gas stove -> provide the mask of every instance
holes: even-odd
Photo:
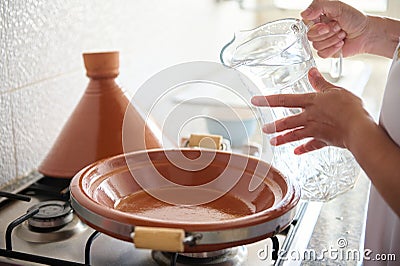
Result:
[[[133,243],[122,241],[96,231],[82,222],[72,209],[69,203],[69,179],[54,178],[46,177],[35,171],[15,183],[2,189],[0,193],[0,265],[141,265],[145,266],[160,265],[217,265],[232,266],[247,265],[251,266],[260,265],[299,265],[300,261],[287,261],[284,254],[290,250],[304,250],[308,243],[321,207],[321,203],[311,203],[301,201],[298,205],[295,218],[292,223],[287,229],[275,236],[252,244],[211,252],[178,254],[140,249],[136,249]]]

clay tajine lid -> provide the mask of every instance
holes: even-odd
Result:
[[[150,130],[139,113],[124,94],[120,88],[115,82],[114,78],[118,76],[119,70],[119,52],[106,52],[104,53],[87,53],[83,55],[85,65],[90,81],[83,96],[60,133],[53,146],[40,166],[38,171],[47,176],[56,177],[71,178],[80,170],[86,166],[98,160],[126,152],[161,147],[160,142]],[[129,135],[128,141],[123,142],[122,133]],[[126,116],[124,128],[124,116]]]

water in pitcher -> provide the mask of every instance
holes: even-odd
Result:
[[[221,60],[226,65],[235,67],[257,81],[262,94],[267,95],[282,93],[289,94],[305,93],[314,91],[307,77],[308,70],[315,65],[306,36],[306,27],[301,21],[294,19],[285,19],[266,24],[249,32],[246,37],[246,32],[241,32],[241,36],[237,36],[221,51]],[[335,147],[327,147],[301,155],[294,155],[294,148],[308,140],[299,141],[279,146],[274,149],[274,166],[287,176],[295,177],[302,187],[302,194],[305,199],[321,201],[327,201],[352,188],[356,182],[360,169],[355,159],[348,150]],[[300,108],[272,108],[271,112],[275,120],[302,112]]]

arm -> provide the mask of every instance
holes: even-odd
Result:
[[[392,58],[395,49],[399,42],[400,34],[400,21],[394,19],[382,17],[368,16],[368,23],[370,26],[368,27],[367,40],[365,46],[365,52],[368,53],[387,57],[388,58]]]
[[[400,192],[400,148],[391,140],[382,127],[376,124],[364,108],[360,99],[348,91],[338,87],[324,80],[318,71],[314,68],[309,71],[309,80],[317,92],[304,94],[282,94],[266,96],[255,96],[252,100],[253,104],[260,106],[302,108],[304,112],[278,120],[265,126],[262,130],[266,133],[285,132],[271,139],[272,145],[280,145],[310,137],[314,139],[294,149],[297,155],[321,148],[327,145],[332,145],[349,149],[383,197],[395,212],[400,216],[400,201],[398,196]]]
[[[383,128],[370,119],[357,121],[353,125],[354,130],[349,134],[347,142],[347,147],[353,154],[358,162],[384,199],[395,212],[400,216],[400,172],[399,168],[400,164],[400,147],[396,145],[386,133]]]

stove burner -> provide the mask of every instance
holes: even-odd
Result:
[[[247,257],[247,248],[244,246],[240,246],[238,247],[211,252],[195,253],[179,253],[176,260],[177,266],[194,265],[216,265],[214,266],[222,265],[237,266],[244,265],[245,261]],[[171,260],[174,256],[173,257],[174,253],[163,252],[159,251],[152,251],[152,257],[158,264],[163,266],[167,266],[171,265]]]
[[[17,237],[31,243],[49,243],[53,242],[64,241],[87,230],[88,226],[82,222],[80,220],[77,216],[73,214],[73,220],[65,226],[57,230],[52,231],[48,232],[43,232],[33,231],[28,224],[28,220],[24,222],[15,229]]]
[[[28,223],[29,227],[32,231],[41,232],[48,232],[55,231],[63,227],[69,223],[73,220],[73,211],[68,202],[53,200],[55,201],[49,201],[41,202],[35,205],[28,209],[28,212],[34,209],[39,209],[39,212],[32,217],[28,219]]]

